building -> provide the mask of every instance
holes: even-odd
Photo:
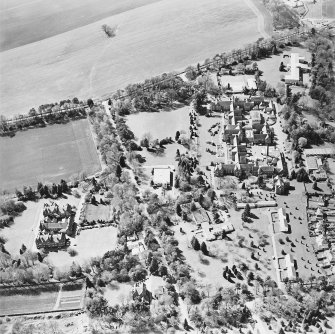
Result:
[[[147,288],[145,283],[137,283],[133,288],[133,300],[136,300],[140,302],[144,302],[148,304],[150,304],[153,298],[152,292],[150,292]]]
[[[280,233],[281,232],[287,233],[289,230],[288,224],[287,221],[287,217],[286,212],[284,208],[279,208],[278,211],[278,220]]]
[[[55,201],[50,203],[44,203],[43,212],[43,218],[40,222],[40,231],[59,233],[57,232],[64,233],[70,235],[73,233],[74,225],[75,208],[70,206],[69,204],[65,204],[63,207],[59,207],[59,206]]]
[[[50,249],[56,248],[59,249],[66,247],[70,245],[70,240],[66,237],[65,233],[46,233],[40,232],[37,237],[35,241],[36,243],[37,249],[43,248]]]
[[[326,181],[328,177],[326,172],[322,169],[317,169],[319,170],[314,170],[312,174],[312,175],[315,179],[317,181]]]
[[[299,57],[299,53],[291,53],[290,60],[289,69],[290,67],[290,73],[286,75],[285,76],[285,83],[288,84],[298,84],[298,83],[303,81],[303,69],[308,69],[308,66],[302,63],[304,61],[304,57]]]
[[[308,173],[310,173],[318,169],[317,161],[316,157],[312,156],[307,156],[306,159],[306,165]]]
[[[154,185],[159,186],[168,187],[168,188],[173,186],[173,171],[171,167],[169,166],[165,166],[167,167],[155,167],[153,170],[153,181]]]
[[[335,148],[331,147],[327,148],[319,148],[309,149],[305,149],[304,152],[307,157],[310,156],[328,157],[335,157]]]
[[[274,178],[274,183],[275,193],[279,195],[284,195],[288,193],[290,187],[290,183],[288,180],[284,179],[280,176],[279,175]]]
[[[292,254],[286,254],[285,257],[285,261],[287,273],[287,276],[289,280],[296,280],[297,278],[297,274],[295,268],[294,262]]]

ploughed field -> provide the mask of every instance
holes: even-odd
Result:
[[[18,132],[13,138],[5,137],[0,138],[0,185],[1,190],[15,190],[15,188],[20,188],[24,185],[29,185],[36,186],[38,181],[45,182],[58,182],[82,171],[84,171],[89,175],[101,170],[99,160],[87,119],[82,120],[72,121],[66,124],[57,124],[49,126],[45,128],[32,129],[22,132]]]
[[[335,19],[335,4],[334,0],[323,0],[322,5],[322,13],[325,18],[328,18]]]
[[[64,7],[70,11],[64,11],[63,1],[30,1],[16,0],[11,5],[14,9],[9,10],[3,7],[2,14],[13,18],[8,21],[0,20],[0,27],[4,26],[6,33],[3,49],[10,48],[0,53],[0,113],[7,116],[28,112],[30,108],[76,96],[81,99],[106,97],[113,91],[152,76],[175,70],[182,70],[190,64],[195,64],[217,54],[251,43],[260,37],[257,26],[257,17],[245,0],[157,0],[109,1],[97,0],[71,1]],[[116,38],[107,38],[100,27],[104,24],[117,28]],[[102,12],[111,15],[97,21]],[[91,18],[89,23],[84,21],[83,15]],[[56,30],[64,24],[63,32]]]

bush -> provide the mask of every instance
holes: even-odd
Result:
[[[78,253],[75,249],[71,248],[70,247],[67,251],[70,256],[73,257],[77,255],[78,255]]]
[[[77,190],[76,189],[72,189],[72,195],[76,198],[80,198],[81,196]]]

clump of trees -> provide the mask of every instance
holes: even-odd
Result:
[[[108,25],[107,24],[103,24],[101,28],[108,38],[112,38],[116,36],[116,34],[117,26],[111,27]]]
[[[299,27],[300,25],[299,15],[293,10],[288,7],[285,3],[279,0],[263,0],[263,4],[267,7],[272,14],[274,27],[278,30],[279,29],[291,29]]]
[[[334,53],[335,47],[334,40],[328,36],[328,31],[316,35],[312,35],[307,44],[312,55],[312,62],[311,79],[312,85],[309,93],[311,98],[319,102],[318,108],[314,111],[322,118],[335,117],[335,113],[334,109],[335,103],[335,82],[333,65],[335,58]]]
[[[85,104],[83,101],[79,101],[76,97],[71,100],[64,100],[57,103],[46,104],[39,106],[37,110],[34,108],[30,109],[28,115],[20,115],[16,116],[12,119],[8,119],[2,115],[0,118],[0,135],[4,136],[9,135],[13,135],[17,132],[28,128],[43,127],[56,123],[65,123],[71,120],[78,119],[86,117]]]

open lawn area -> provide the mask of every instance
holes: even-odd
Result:
[[[217,134],[212,136],[208,130],[214,125],[221,122],[221,114],[217,113],[213,113],[212,117],[199,116],[199,121],[201,125],[198,129],[199,138],[199,151],[201,155],[200,159],[200,166],[204,167],[209,166],[212,161],[219,162],[223,161],[223,159],[217,158],[215,154],[216,152],[216,146],[212,145],[212,143],[219,144],[218,139],[219,135]],[[219,127],[217,126],[212,131],[213,135],[215,131],[218,131]]]
[[[121,304],[127,300],[131,297],[132,285],[131,283],[121,283],[114,281],[108,285],[104,288],[103,289],[104,293],[104,297],[107,299],[108,303],[110,306],[114,306],[118,304]]]
[[[18,132],[13,138],[5,137],[0,138],[0,159],[1,163],[0,172],[0,178],[1,190],[8,190],[12,191],[25,185],[29,185],[36,186],[38,181],[45,182],[59,182],[62,178],[66,179],[74,174],[78,174],[82,171],[86,171],[88,175],[95,173],[101,168],[94,142],[90,130],[87,118],[59,125],[57,124],[45,128],[31,129],[24,132]]]
[[[281,207],[285,209],[288,216],[288,221],[290,228],[289,233],[280,233],[282,232],[275,233],[275,243],[277,250],[278,258],[284,258],[283,251],[287,254],[292,254],[293,258],[296,263],[296,270],[300,278],[307,279],[312,275],[317,277],[323,274],[322,268],[318,267],[318,262],[313,249],[314,243],[309,236],[306,208],[307,202],[306,197],[302,197],[301,191],[300,193],[292,193],[288,196],[277,196],[278,207]],[[296,188],[301,188],[301,183],[299,186],[296,181]],[[279,242],[281,238],[284,242]]]
[[[79,235],[75,239],[71,239],[71,247],[77,251],[78,255],[71,257],[66,251],[50,252],[47,257],[50,262],[54,265],[61,268],[67,268],[74,262],[78,263],[81,265],[83,264],[91,258],[98,256],[103,256],[107,251],[112,250],[116,247],[117,239],[117,228],[110,226],[107,227],[97,228],[86,230],[81,231]]]
[[[95,205],[91,204],[88,204],[86,208],[86,217],[85,215],[86,220],[90,222],[94,220],[96,221],[98,220],[102,220],[107,221],[111,219],[111,213],[112,207],[109,205],[105,205],[99,204]]]
[[[185,106],[180,108],[169,111],[164,111],[152,113],[138,113],[127,116],[127,124],[134,133],[139,143],[144,134],[150,133],[152,140],[158,139],[161,140],[167,137],[171,137],[175,141],[175,135],[178,130],[189,139],[189,118],[190,106]],[[143,151],[137,152],[140,154],[146,159],[145,166],[162,165],[173,165],[177,166],[177,162],[175,160],[177,148],[181,154],[186,152],[186,148],[178,143],[174,143],[172,144],[167,144],[163,154],[158,155],[147,151],[144,147]]]
[[[19,255],[19,251],[23,243],[28,249],[35,248],[35,242],[36,236],[38,232],[39,222],[44,203],[49,202],[49,200],[43,199],[35,202],[29,201],[24,203],[27,208],[21,215],[15,218],[13,224],[6,228],[0,230],[0,234],[4,236],[7,240],[5,246],[6,250],[14,256]],[[62,198],[56,201],[60,206],[64,205],[68,203],[77,207],[79,203],[79,199],[71,195],[66,195],[66,198]]]
[[[167,137],[171,137],[174,141],[176,131],[185,131],[188,135],[189,131],[189,118],[190,106],[184,106],[177,109],[173,109],[169,111],[153,112],[144,112],[133,114],[127,116],[127,124],[134,133],[138,140],[141,140],[144,134],[150,133],[153,139],[158,139],[160,140]]]
[[[233,287],[236,282],[246,283],[246,276],[241,280],[234,278],[233,282],[229,282],[222,276],[225,266],[231,267],[235,264],[236,266],[243,262],[254,272],[255,278],[258,275],[264,279],[269,276],[276,281],[276,274],[273,261],[273,250],[269,230],[269,225],[266,215],[263,214],[264,209],[252,209],[252,215],[251,222],[242,224],[241,215],[242,211],[229,210],[230,217],[228,222],[234,226],[235,231],[227,235],[226,239],[213,241],[205,241],[209,250],[216,257],[207,257],[189,247],[191,231],[196,229],[195,224],[182,222],[175,230],[175,236],[179,242],[179,246],[188,263],[194,271],[193,275],[199,280],[202,285],[211,287],[210,289],[220,285]],[[179,226],[187,233],[184,234],[180,233]],[[255,254],[254,259],[250,259],[253,252]],[[254,268],[257,262],[258,269]],[[254,246],[250,246],[252,241]],[[215,224],[211,225],[215,228]],[[260,243],[262,246],[258,247]]]

